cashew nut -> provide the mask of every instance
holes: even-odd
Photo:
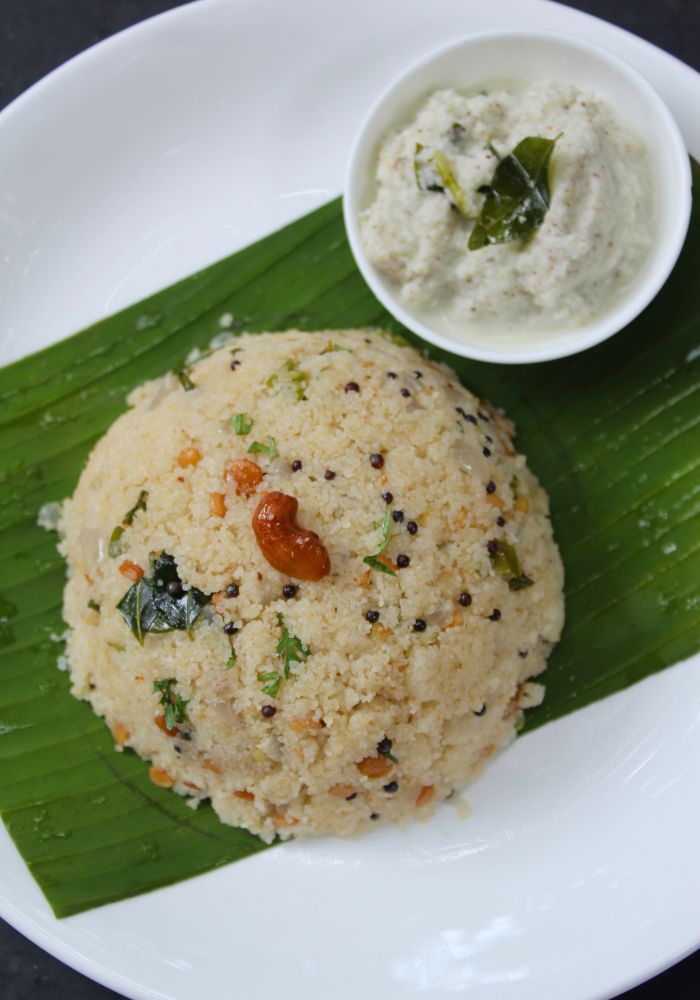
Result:
[[[330,560],[327,550],[316,533],[300,528],[295,521],[299,502],[293,497],[280,492],[271,492],[263,495],[253,515],[252,524],[258,546],[266,560],[278,571],[294,578],[316,582],[330,572]]]

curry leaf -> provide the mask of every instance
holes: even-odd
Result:
[[[467,197],[456,177],[453,165],[449,159],[439,150],[436,150],[433,155],[433,161],[438,174],[446,191],[450,194],[452,203],[465,218],[473,217],[470,212]]]
[[[486,197],[469,239],[469,250],[476,250],[487,245],[507,242],[524,238],[536,230],[543,222],[550,205],[549,165],[558,136],[552,140],[539,137],[528,137],[519,142],[513,151],[498,163]]]
[[[176,629],[189,630],[198,619],[203,609],[210,602],[210,597],[193,587],[185,591],[180,580],[174,558],[163,552],[152,564],[150,576],[142,578],[129,589],[117,606],[125,621],[139,642],[143,644],[145,634],[166,632]]]

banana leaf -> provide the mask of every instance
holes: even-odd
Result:
[[[178,797],[149,783],[146,765],[129,751],[117,755],[105,724],[70,694],[67,674],[58,670],[64,567],[52,536],[36,525],[39,506],[70,494],[92,445],[124,408],[127,391],[146,379],[180,367],[193,346],[205,347],[220,330],[219,316],[231,312],[235,330],[304,329],[380,325],[406,334],[373,298],[353,263],[344,232],[338,199],[255,244],[41,352],[0,370],[0,811],[9,833],[59,918],[161,886],[253,854],[266,846],[247,832],[222,826],[207,805],[194,812]],[[700,297],[697,280],[700,245],[699,169],[694,169],[696,193],[689,238],[671,280],[644,314],[624,332],[595,349],[568,359],[523,368],[473,363],[428,347],[428,353],[452,363],[466,384],[506,409],[519,426],[520,446],[551,496],[552,518],[566,568],[567,627],[549,663],[545,703],[528,714],[526,731],[613,693],[693,653],[700,644],[700,531]]]

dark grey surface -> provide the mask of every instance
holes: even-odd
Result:
[[[0,108],[55,67],[89,46],[138,21],[181,4],[173,0],[11,0],[0,0]],[[118,995],[90,981],[52,958],[0,920],[0,1000],[118,1000]],[[567,0],[568,5],[604,18],[646,38],[700,69],[700,0]],[[696,1000],[700,995],[700,956],[700,951],[651,981],[623,995],[624,1000]],[[567,1000],[563,997],[543,997],[542,1000]]]

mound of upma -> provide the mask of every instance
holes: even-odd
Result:
[[[271,839],[313,833],[354,834],[375,823],[422,817],[477,775],[491,756],[513,740],[525,708],[540,702],[544,689],[530,679],[540,674],[563,623],[562,566],[549,521],[547,497],[513,446],[514,428],[503,415],[462,387],[452,371],[378,331],[244,335],[192,364],[187,371],[148,383],[131,394],[130,407],[95,446],[73,496],[62,507],[61,546],[69,567],[64,606],[72,690],[108,722],[118,749],[128,747],[150,762],[151,780],[193,800],[209,799],[222,821]]]

